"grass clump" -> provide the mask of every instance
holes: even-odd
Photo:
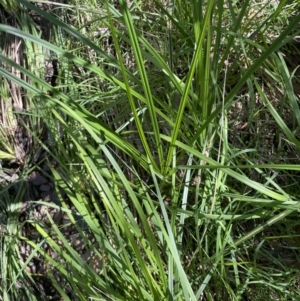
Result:
[[[299,281],[297,272],[299,251],[298,198],[298,133],[299,121],[297,64],[299,24],[298,3],[268,1],[196,1],[186,4],[179,1],[121,1],[50,3],[30,3],[24,0],[17,0],[17,6],[2,5],[0,33],[9,43],[1,45],[1,111],[0,178],[2,207],[1,222],[3,228],[1,250],[2,300],[38,300],[48,298],[59,300],[258,300],[268,297],[277,300],[297,300],[299,293]],[[16,41],[22,46],[22,61],[20,52],[11,52]]]

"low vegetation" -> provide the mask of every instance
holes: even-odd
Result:
[[[300,290],[299,260],[300,252],[299,195],[300,115],[299,102],[300,2],[283,0],[204,1],[132,0],[109,1],[77,0],[52,2],[48,1],[5,0],[0,2],[0,77],[0,123],[0,166],[1,300],[222,300],[299,300]]]

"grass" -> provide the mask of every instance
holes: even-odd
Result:
[[[299,148],[298,65],[296,59],[299,49],[296,38],[299,34],[299,3],[284,1],[195,1],[188,4],[178,1],[121,1],[117,4],[110,1],[70,1],[66,3],[34,3],[18,0],[13,6],[8,2],[2,4],[0,31],[3,38],[0,73],[1,77],[0,185],[1,211],[1,296],[3,300],[184,300],[262,300],[270,297],[275,300],[299,300],[299,281],[298,164]],[[40,172],[54,188],[59,202],[49,202],[30,181],[33,172]],[[50,74],[45,68],[50,64]]]

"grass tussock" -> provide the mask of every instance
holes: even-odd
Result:
[[[299,291],[299,155],[299,131],[300,121],[299,98],[299,3],[286,1],[158,1],[92,1],[30,2],[19,0],[12,4],[8,1],[1,3],[0,102],[0,170],[1,300],[264,300],[299,300]]]

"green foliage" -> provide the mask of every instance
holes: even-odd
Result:
[[[48,7],[18,0],[19,27],[0,23],[0,34],[23,39],[28,65],[17,61],[8,53],[0,54],[1,63],[0,74],[5,81],[1,85],[1,101],[6,104],[10,95],[6,83],[12,83],[22,91],[26,104],[22,108],[23,115],[11,108],[17,103],[14,99],[2,114],[2,124],[21,122],[30,134],[33,142],[24,159],[18,161],[22,173],[18,183],[22,183],[31,170],[37,168],[33,153],[40,149],[48,151],[45,161],[55,160],[56,165],[48,172],[60,197],[61,205],[32,200],[26,202],[60,209],[69,221],[67,225],[59,223],[47,212],[47,224],[29,217],[22,224],[15,212],[19,213],[24,203],[25,188],[19,189],[16,200],[11,192],[15,182],[3,187],[0,197],[6,200],[1,213],[7,217],[1,248],[2,300],[39,300],[34,290],[40,275],[32,275],[26,268],[32,258],[38,254],[46,267],[45,276],[64,300],[260,300],[271,296],[275,300],[298,300],[299,290],[295,264],[298,260],[297,215],[299,209],[297,173],[300,169],[298,162],[281,157],[282,152],[289,150],[298,157],[300,147],[298,131],[300,124],[297,89],[297,67],[289,64],[297,48],[294,37],[299,34],[299,3],[264,1],[190,1],[121,1],[115,6],[109,1],[70,1],[66,4],[53,3]],[[6,132],[4,126],[0,132],[0,161],[2,165],[17,158],[17,142],[12,143],[13,132]],[[60,63],[55,84],[46,83],[44,65],[49,55]],[[85,254],[95,254],[89,260],[74,246],[65,231],[65,227],[73,227],[84,246]],[[24,263],[20,259],[19,246],[21,242],[34,250]],[[53,28],[50,36],[36,31],[40,19]],[[21,233],[27,227],[38,235],[40,242]],[[50,144],[43,140],[42,133],[47,128]],[[275,143],[268,140],[269,132],[274,129]],[[46,241],[52,253],[46,252],[42,246]],[[41,16],[32,23],[32,15]],[[21,299],[20,291],[27,292]],[[12,11],[5,5],[8,14]]]

